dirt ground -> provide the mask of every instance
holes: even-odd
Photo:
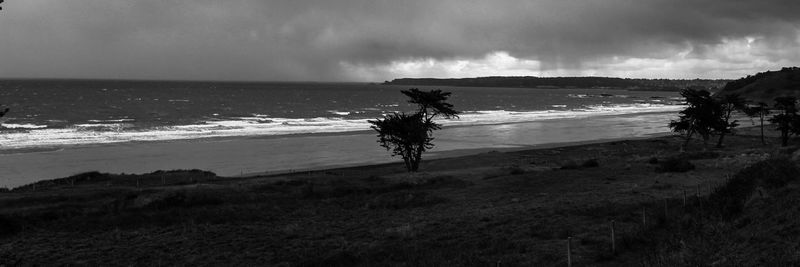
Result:
[[[642,236],[642,211],[647,225],[678,217],[686,194],[688,200],[708,194],[742,168],[780,153],[775,137],[768,137],[769,145],[762,145],[755,128],[727,138],[725,148],[717,149],[694,140],[683,155],[695,166],[688,172],[656,172],[664,160],[679,155],[681,139],[673,136],[513,152],[495,152],[423,162],[420,173],[406,174],[400,163],[251,178],[223,178],[200,172],[159,173],[142,176],[111,176],[103,174],[46,182],[0,194],[0,262],[10,265],[229,265],[316,266],[565,266],[567,262],[567,238],[571,237],[571,259],[576,266],[591,265],[608,266],[643,265]],[[615,220],[617,254],[610,254],[610,221]]]

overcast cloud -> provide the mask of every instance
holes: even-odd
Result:
[[[572,76],[587,75],[655,78],[735,78],[761,71],[800,64],[800,0],[741,1],[719,0],[532,0],[481,1],[461,0],[354,0],[346,1],[324,0],[241,0],[221,1],[197,0],[6,0],[0,13],[0,77],[36,77],[234,80],[325,81],[379,81],[402,77],[466,77],[496,75]]]

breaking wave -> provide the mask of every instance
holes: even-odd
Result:
[[[365,131],[370,129],[367,120],[375,118],[344,118],[340,116],[355,114],[350,112],[328,111],[341,117],[292,118],[275,118],[258,114],[246,117],[222,118],[212,118],[195,124],[153,127],[144,129],[133,127],[133,119],[105,120],[89,121],[93,123],[73,125],[65,128],[49,128],[45,125],[23,124],[3,124],[7,128],[29,129],[25,131],[8,132],[0,135],[0,149],[20,149],[40,147],[48,147],[140,141],[160,141],[223,137],[333,133]],[[529,111],[488,110],[476,111],[464,111],[458,119],[438,121],[446,126],[468,126],[528,122],[557,119],[583,118],[595,116],[661,112],[677,112],[685,106],[645,103],[632,104],[587,106],[581,109]]]

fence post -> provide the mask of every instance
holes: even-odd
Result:
[[[700,186],[698,183],[696,186],[696,191],[697,197],[699,200],[700,196]]]
[[[642,208],[642,223],[643,229],[646,228],[646,208],[644,205]]]
[[[612,255],[616,255],[615,235],[615,220],[612,220],[610,225],[611,235],[611,241]]]
[[[683,206],[685,209],[687,202],[687,197],[686,190],[684,187],[683,192]]]
[[[572,267],[572,253],[571,242],[572,238],[571,236],[567,238],[567,259],[568,267]]]

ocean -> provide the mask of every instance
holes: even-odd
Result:
[[[367,122],[388,113],[414,110],[399,91],[411,87],[361,83],[198,82],[171,81],[54,80],[0,80],[0,104],[12,109],[0,122],[3,126],[0,135],[1,177],[5,177],[9,186],[38,180],[67,176],[84,170],[146,172],[164,168],[191,168],[208,169],[226,175],[394,161],[378,146]],[[636,137],[668,131],[665,124],[682,108],[680,96],[675,92],[630,91],[614,89],[563,89],[436,87],[420,86],[420,90],[439,89],[453,93],[449,101],[462,113],[458,119],[440,121],[446,128],[435,134],[437,147],[434,152],[489,148],[513,147],[623,137]],[[226,152],[229,160],[219,159],[219,151],[227,149],[223,142],[243,139],[260,143],[258,149],[251,144]],[[170,154],[167,147],[176,143],[191,144],[176,150],[193,150],[190,155]],[[246,165],[247,157],[258,157],[255,152],[268,154],[268,164],[258,160]],[[26,170],[32,163],[49,165],[45,170]],[[213,142],[213,149],[193,151]],[[140,154],[145,147],[153,154]],[[321,155],[325,157],[309,159],[309,155]],[[135,146],[136,153],[124,154]],[[214,160],[195,159],[191,157],[206,157]],[[169,159],[181,157],[180,162]]]

